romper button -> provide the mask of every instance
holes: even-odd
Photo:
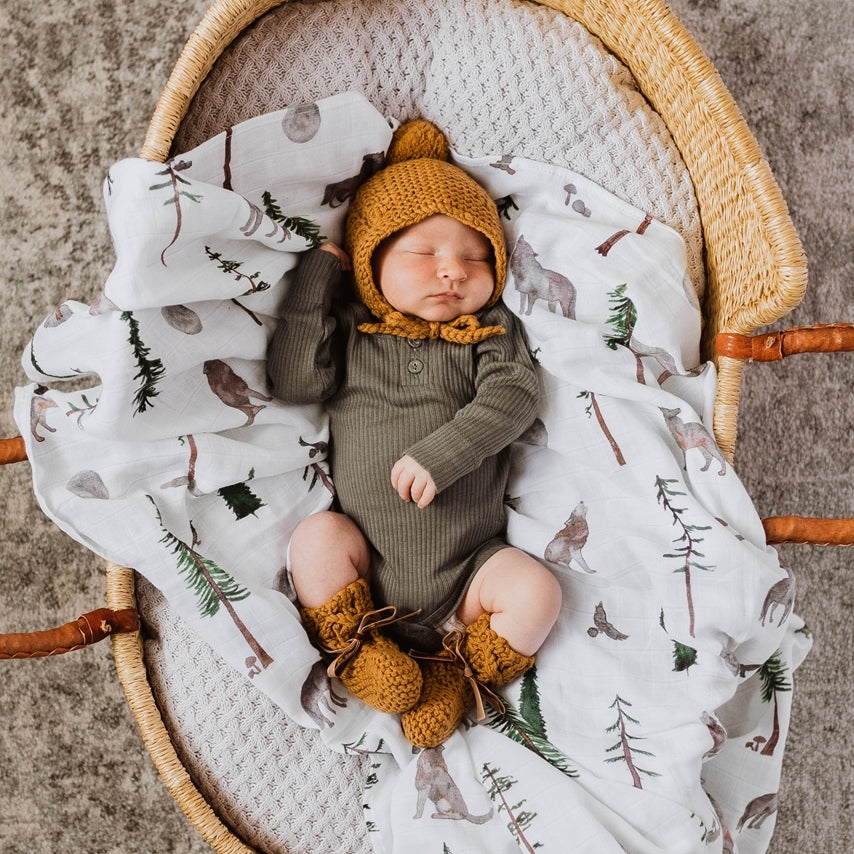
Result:
[[[407,339],[407,342],[412,349],[417,349],[421,347],[423,343],[422,339]]]
[[[419,359],[413,359],[408,362],[407,368],[409,372],[413,374],[417,374],[421,372],[423,368],[423,362]]]

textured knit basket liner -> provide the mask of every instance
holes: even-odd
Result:
[[[704,355],[711,358],[714,337],[722,331],[750,334],[784,316],[801,301],[806,283],[806,261],[783,199],[757,143],[712,64],[662,0],[557,0],[544,3],[580,23],[629,68],[642,92],[665,123],[682,156],[693,183],[702,222],[706,281],[703,344]],[[168,788],[203,838],[218,852],[252,851],[226,827],[200,793],[177,755],[152,693],[138,632],[112,637],[118,672],[148,748]],[[154,113],[140,156],[165,161],[193,97],[224,49],[260,16],[279,4],[279,0],[221,0],[212,6],[191,37],[168,82]],[[719,377],[713,424],[719,444],[731,460],[734,450],[742,360],[717,357]],[[136,606],[134,571],[110,564],[108,568],[108,606],[116,610]]]

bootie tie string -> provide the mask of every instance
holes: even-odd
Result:
[[[456,664],[471,687],[474,698],[477,721],[482,721],[485,717],[484,697],[499,714],[504,714],[505,710],[504,704],[500,697],[485,684],[477,679],[461,648],[464,633],[456,629],[443,637],[443,652],[434,654],[411,651],[410,655],[415,659]]]
[[[337,678],[340,672],[358,653],[367,634],[386,627],[394,623],[416,616],[420,613],[420,609],[407,614],[398,614],[398,608],[390,605],[370,611],[362,615],[358,626],[353,636],[344,647],[338,648],[322,647],[323,651],[336,656],[327,668],[327,675],[331,678]]]

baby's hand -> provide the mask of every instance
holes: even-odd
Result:
[[[391,472],[391,483],[403,501],[415,501],[418,507],[422,509],[431,503],[437,493],[435,482],[427,470],[418,463],[409,455],[404,455],[394,465]]]
[[[350,258],[338,245],[331,241],[323,241],[318,247],[318,248],[335,256],[338,260],[343,270],[347,271],[352,269]]]

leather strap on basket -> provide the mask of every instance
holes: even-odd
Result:
[[[139,629],[139,618],[135,609],[112,610],[104,607],[85,614],[74,621],[50,630],[21,633],[0,634],[0,660],[45,657],[65,653],[97,642],[112,634],[132,632]]]
[[[27,456],[25,444],[23,438],[19,436],[17,437],[0,439],[0,465],[9,464],[26,460]]]
[[[847,546],[854,545],[854,518],[834,519],[793,516],[771,517],[762,520],[768,544],[809,544],[827,546]]]
[[[715,348],[718,355],[745,361],[769,362],[781,360],[787,356],[808,353],[854,352],[854,324],[839,323],[792,328],[776,332],[762,333],[752,336],[733,333],[721,333],[716,337]],[[772,544],[854,545],[854,518],[840,519],[794,516],[779,516],[762,519],[767,541]]]
[[[734,333],[720,333],[715,340],[715,348],[718,355],[745,361],[749,360],[765,362],[770,361],[779,361],[788,356],[812,352],[817,353],[844,352],[854,351],[854,324],[841,323],[791,328],[787,330],[759,334],[751,336]]]

